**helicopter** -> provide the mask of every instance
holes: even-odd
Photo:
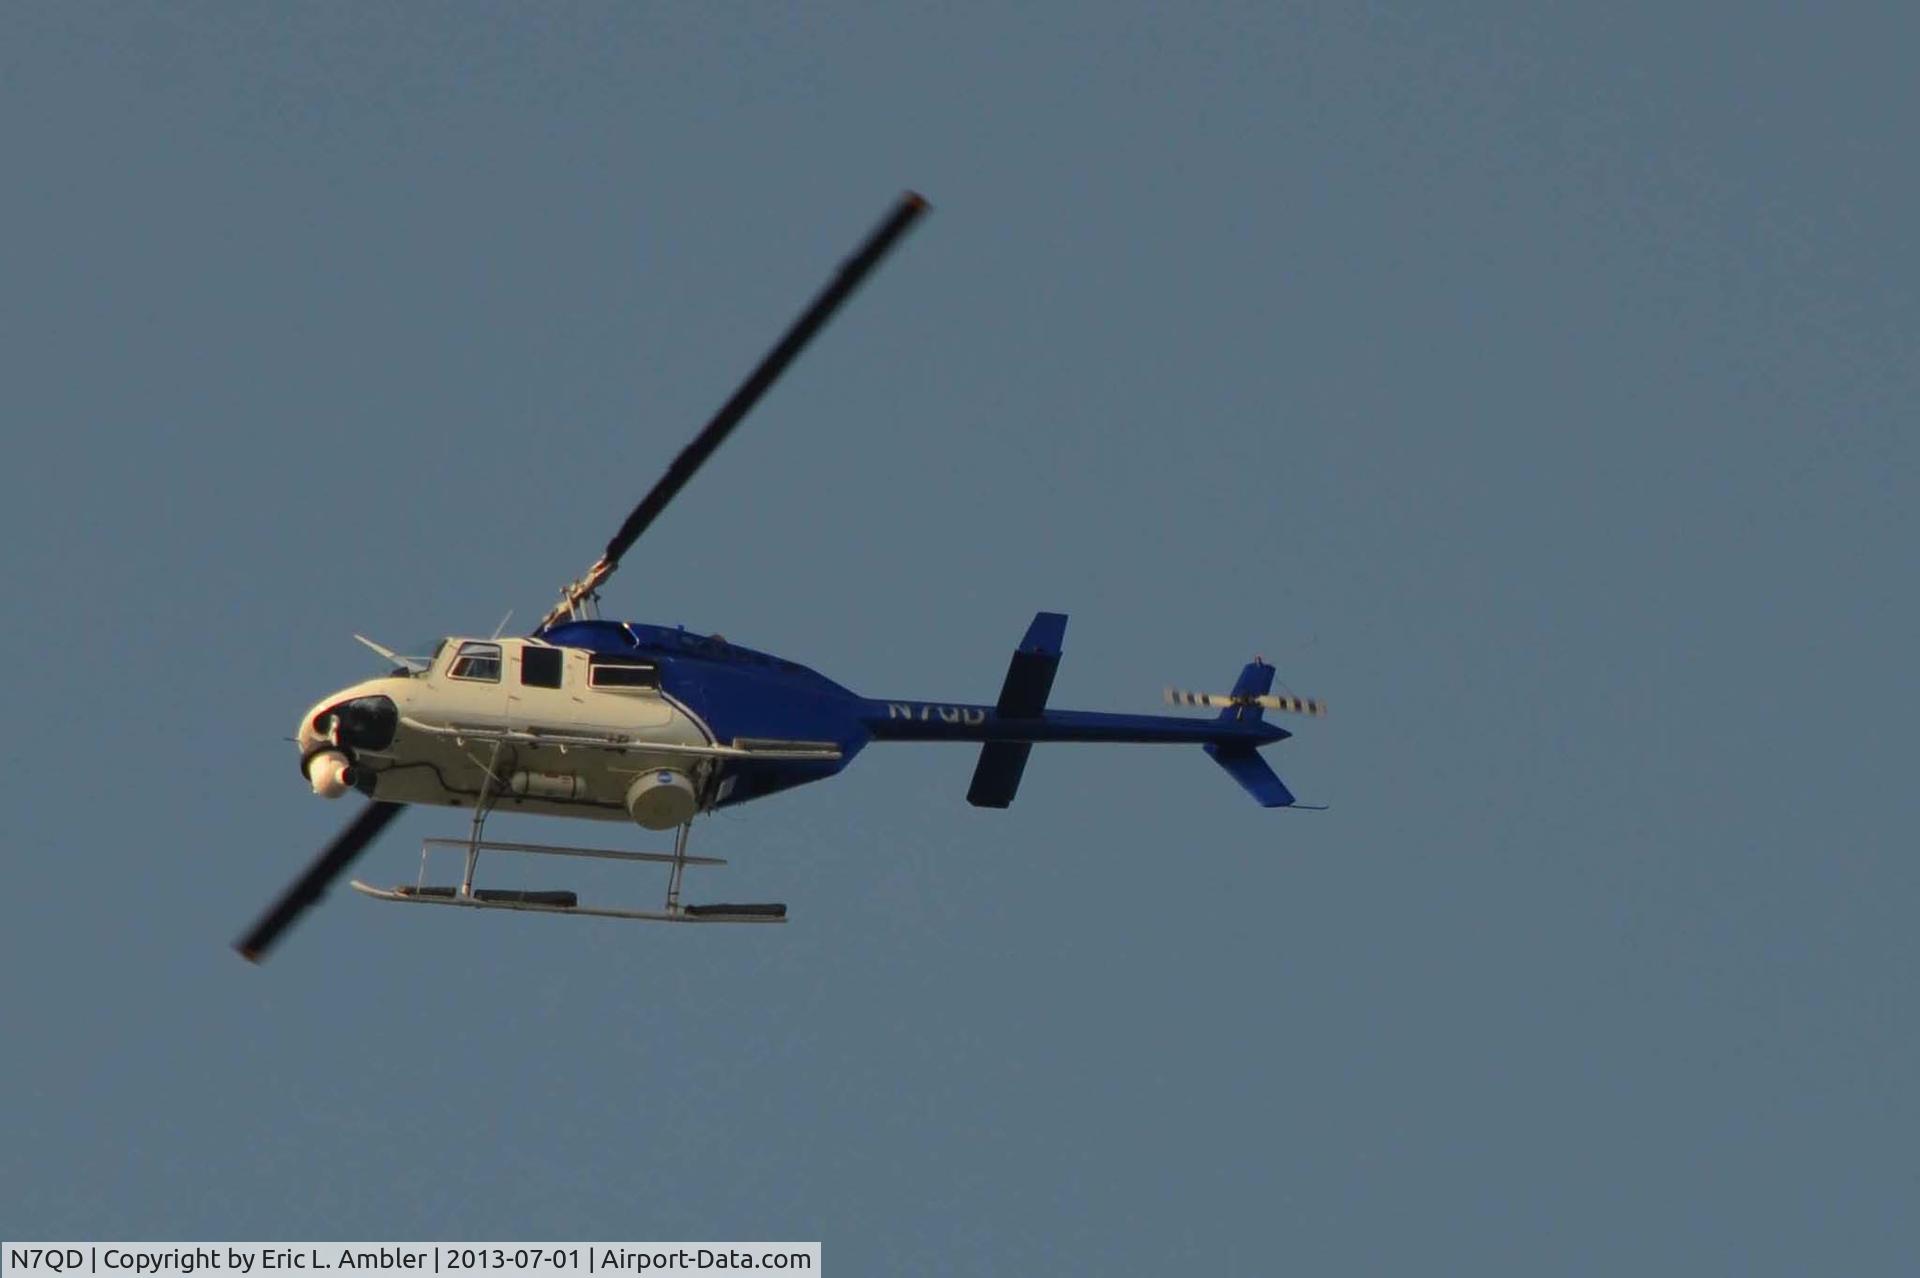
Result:
[[[636,541],[929,206],[922,196],[907,191],[634,508],[595,561],[526,637],[448,637],[425,658],[404,656],[360,635],[353,636],[391,664],[390,672],[323,696],[302,717],[296,734],[300,771],[315,794],[332,800],[356,792],[368,801],[234,945],[256,964],[408,805],[465,809],[471,814],[465,838],[426,838],[417,882],[388,888],[351,879],[354,891],[387,902],[682,923],[783,924],[787,906],[779,903],[686,903],[682,898],[686,868],[726,863],[687,852],[695,817],[836,776],[873,742],[966,742],[981,746],[966,798],[975,807],[1007,809],[1015,798],[1034,743],[1109,742],[1197,745],[1265,808],[1303,807],[1257,750],[1293,734],[1265,720],[1265,710],[1320,716],[1324,702],[1271,692],[1276,670],[1259,657],[1244,667],[1227,695],[1166,690],[1171,704],[1219,711],[1211,718],[1058,710],[1047,704],[1063,649],[1066,615],[1039,611],[1015,649],[997,699],[990,704],[862,697],[807,666],[706,633],[599,617],[599,593]],[[585,904],[574,891],[476,888],[481,852],[662,864],[667,867],[666,900],[657,910]],[[485,821],[496,810],[624,823],[674,835],[670,852],[486,840]],[[426,884],[427,854],[446,849],[465,854],[457,884]]]

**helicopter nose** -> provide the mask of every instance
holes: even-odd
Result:
[[[392,743],[398,726],[398,707],[392,698],[379,694],[364,694],[322,703],[311,712],[302,724],[301,737],[303,745],[310,741],[347,749],[383,750]]]
[[[301,717],[294,739],[303,760],[330,744],[327,738],[315,724],[322,722],[324,713],[331,702],[319,702]]]
[[[391,744],[398,727],[398,707],[392,698],[376,693],[363,693],[357,696],[333,696],[318,703],[303,717],[296,738],[300,751],[300,770],[318,796],[337,798],[362,783],[356,753],[358,749],[379,751]]]

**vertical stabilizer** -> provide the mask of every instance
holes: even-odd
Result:
[[[1223,709],[1218,717],[1221,721],[1261,721],[1264,717],[1264,709],[1252,700],[1270,693],[1276,670],[1259,658],[1244,667],[1230,694],[1233,701],[1241,704],[1232,704]]]

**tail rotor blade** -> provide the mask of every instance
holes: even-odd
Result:
[[[324,895],[326,888],[365,850],[405,805],[377,800],[369,803],[321,852],[234,947],[249,962],[259,963],[284,931]]]
[[[1198,693],[1169,688],[1165,692],[1165,700],[1172,705],[1224,709],[1250,705],[1268,709],[1323,718],[1327,712],[1326,703],[1318,699],[1266,694],[1248,697],[1237,697],[1225,694]]]
[[[1237,704],[1231,696],[1192,692],[1168,687],[1163,695],[1168,704],[1200,708],[1228,708]]]

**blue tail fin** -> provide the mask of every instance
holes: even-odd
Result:
[[[1205,752],[1217,763],[1263,807],[1290,807],[1296,804],[1295,797],[1251,744],[1236,743],[1204,745]],[[1237,699],[1258,697],[1270,692],[1275,675],[1273,667],[1257,659],[1244,667],[1230,694]],[[1254,704],[1227,706],[1219,715],[1220,721],[1263,721],[1264,709]]]
[[[1203,747],[1207,754],[1224,769],[1264,808],[1295,806],[1295,797],[1252,746],[1207,744]]]
[[[1042,715],[1061,656],[1066,614],[1042,612],[1037,613],[1012,658],[994,713],[1002,718],[1028,719]],[[966,799],[974,806],[1003,809],[1009,807],[1018,789],[1032,747],[1029,742],[993,741],[983,745]]]
[[[1259,658],[1244,667],[1229,695],[1235,698],[1250,698],[1265,695],[1270,692],[1275,675],[1275,669]],[[1264,716],[1264,709],[1256,704],[1224,708],[1218,717],[1221,721],[1262,721]]]

